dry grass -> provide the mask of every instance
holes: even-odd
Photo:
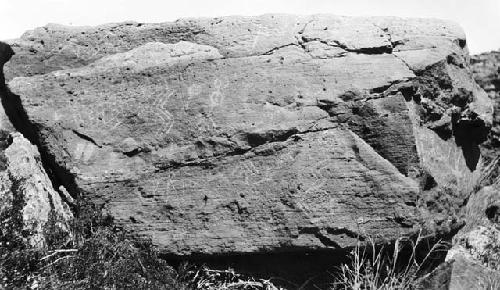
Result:
[[[484,288],[486,290],[496,290],[500,289],[500,280],[498,276],[497,276],[492,275],[487,278],[486,284]]]
[[[204,267],[191,267],[183,266],[176,271],[161,258],[154,246],[147,242],[141,242],[131,239],[124,233],[114,228],[111,221],[102,216],[94,208],[89,208],[87,213],[82,213],[78,224],[74,226],[75,230],[70,241],[56,232],[52,233],[53,247],[44,252],[32,252],[20,247],[8,246],[0,246],[0,278],[7,286],[14,288],[49,289],[162,289],[225,290],[282,290],[268,280],[254,278],[236,273],[232,270],[215,270]],[[331,289],[376,290],[413,289],[416,279],[427,273],[429,261],[433,259],[433,255],[448,248],[447,244],[440,242],[431,247],[423,258],[418,258],[419,248],[425,241],[420,235],[415,239],[399,238],[393,247],[379,248],[373,240],[368,241],[368,247],[359,245],[353,250],[351,262],[340,267],[337,272],[336,279]],[[487,289],[500,289],[498,281],[492,281]],[[312,283],[307,282],[293,289],[310,289]],[[14,241],[13,235],[2,235],[2,241]]]
[[[273,285],[269,280],[261,279],[255,279],[236,273],[232,269],[224,270],[213,270],[205,267],[203,267],[189,271],[190,275],[190,283],[191,289],[202,290],[283,290]]]
[[[449,245],[441,241],[435,244],[427,253],[423,259],[419,259],[417,256],[419,246],[425,241],[420,234],[415,241],[407,238],[401,238],[396,241],[393,251],[389,251],[384,247],[377,249],[374,241],[369,239],[369,247],[362,247],[358,244],[351,254],[352,258],[350,263],[341,266],[339,277],[331,289],[354,290],[400,290],[414,289],[416,280],[424,274],[428,273],[430,270],[428,266],[432,259],[434,254],[447,250]],[[410,255],[404,253],[403,249],[410,249]]]
[[[22,235],[15,230],[21,227],[13,223],[7,230],[5,225],[0,232],[0,289],[131,289],[220,290],[280,290],[267,280],[255,279],[238,274],[231,270],[212,270],[207,268],[182,265],[176,270],[160,257],[158,250],[148,241],[134,239],[120,229],[115,227],[109,217],[102,215],[100,210],[87,204],[80,207],[79,217],[71,227],[72,233],[69,239],[67,234],[58,232],[56,227],[47,227],[48,249],[40,250],[26,248],[22,242]]]

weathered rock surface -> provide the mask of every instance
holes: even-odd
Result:
[[[15,247],[14,243],[19,242],[26,246],[37,248],[42,248],[46,247],[49,239],[58,232],[69,234],[68,224],[72,218],[72,214],[69,208],[62,200],[58,192],[53,189],[53,185],[44,168],[38,148],[16,131],[5,112],[3,106],[0,109],[0,238],[0,242],[3,248]],[[0,42],[0,69],[9,60],[13,53],[12,49],[7,45]],[[0,74],[0,93],[5,95],[3,74]]]
[[[500,199],[499,158],[499,108],[499,93],[500,85],[498,73],[499,71],[500,55],[497,51],[473,56],[471,63],[472,71],[476,80],[485,90],[494,103],[493,127],[486,142],[481,145],[482,153],[486,161],[480,170],[481,176],[478,185],[478,190],[471,195],[464,210],[466,224],[453,239],[453,246],[447,253],[446,262],[421,281],[420,289],[498,289],[500,285]]]
[[[487,167],[483,185],[500,184],[500,167],[497,165],[500,158],[500,78],[499,74],[500,70],[500,51],[493,51],[491,52],[473,56],[471,59],[471,65],[475,80],[488,94],[494,104],[494,115],[492,127],[487,141],[481,146],[483,156],[489,161],[488,169]]]
[[[54,189],[41,163],[40,155],[36,147],[32,144],[19,133],[9,133],[1,130],[1,159],[0,182],[1,186],[0,193],[0,220],[2,227],[1,234],[2,242],[12,242],[17,238],[21,238],[25,244],[32,247],[41,248],[45,247],[49,236],[55,234],[56,229],[69,233],[68,223],[72,217],[71,211]]]
[[[500,55],[500,51],[493,51],[489,52],[471,56],[471,65],[474,75],[475,80],[481,85],[488,94],[493,98],[498,95],[500,88],[499,71]]]
[[[485,187],[471,196],[465,209],[467,225],[454,237],[454,247],[449,252],[447,258],[452,259],[457,255],[461,255],[471,260],[500,272],[500,185],[497,184]]]
[[[492,271],[500,272],[500,169],[499,165],[500,129],[500,81],[499,74],[500,55],[497,51],[473,56],[471,64],[475,79],[485,90],[494,103],[494,111],[493,126],[487,141],[482,146],[482,152],[487,162],[482,170],[480,185],[486,186],[471,196],[465,208],[465,215],[466,225],[454,238],[454,247],[448,252],[447,260],[452,260],[459,257],[477,265],[482,265],[483,276]],[[500,287],[500,277],[497,277],[496,288]]]
[[[462,224],[457,215],[476,184],[482,163],[478,145],[485,140],[492,120],[492,103],[472,79],[464,33],[454,24],[436,20],[385,18],[354,18],[323,15],[303,17],[284,15],[267,15],[259,17],[228,17],[212,19],[192,19],[160,24],[127,23],[75,28],[51,25],[27,33],[10,44],[16,54],[4,69],[12,93],[3,96],[4,106],[19,130],[39,146],[54,174],[54,179],[66,187],[74,197],[86,196],[105,206],[117,222],[138,235],[150,237],[165,253],[176,255],[274,252],[347,248],[370,236],[378,240],[393,240],[402,235],[411,235],[423,227],[429,235],[450,233]]]
[[[471,59],[471,65],[475,80],[488,94],[494,102],[495,112],[494,111],[493,125],[490,136],[490,141],[485,144],[497,148],[500,146],[500,78],[499,74],[500,70],[500,51],[491,51],[493,52],[474,55]]]
[[[458,255],[456,258],[440,265],[438,268],[429,275],[420,280],[416,287],[419,290],[467,290],[498,289],[500,286],[500,274],[479,264],[473,262]]]

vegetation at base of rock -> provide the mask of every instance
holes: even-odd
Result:
[[[28,248],[22,243],[22,237],[19,233],[2,231],[0,274],[3,288],[60,289],[203,289],[209,290],[222,289],[237,289],[272,290],[283,289],[274,285],[272,280],[258,279],[239,274],[232,270],[215,270],[202,266],[188,266],[184,263],[176,270],[160,257],[155,247],[148,241],[133,239],[122,230],[114,225],[112,219],[102,214],[100,208],[85,204],[81,205],[70,235],[60,232],[56,225],[57,217],[52,218],[53,227],[48,227],[46,231],[48,243],[46,250],[36,250]],[[352,251],[352,262],[342,266],[333,277],[332,289],[412,289],[417,278],[426,273],[427,268],[422,267],[437,251],[442,249],[443,244],[437,243],[423,259],[417,259],[417,246],[423,241],[418,237],[414,242],[407,239],[399,239],[395,246],[378,248],[373,241],[370,248],[358,246]],[[299,286],[303,289],[308,289],[313,283],[307,282]],[[11,237],[17,233],[18,243]],[[410,256],[405,252],[410,244]]]
[[[2,231],[0,250],[0,279],[2,288],[63,289],[185,289],[175,270],[159,257],[157,252],[150,242],[130,239],[123,231],[115,227],[109,218],[100,214],[99,210],[91,206],[82,206],[78,216],[73,225],[73,231],[70,236],[62,234],[55,226],[47,228],[47,237],[50,242],[45,250],[29,249],[22,241],[22,235],[13,231]],[[54,218],[51,222],[55,225],[58,220]]]
[[[425,251],[423,257],[420,248],[425,244],[425,240],[420,235],[414,240],[405,238],[401,238],[397,240],[393,248],[389,248],[383,247],[378,249],[373,241],[370,241],[371,248],[357,246],[351,253],[352,258],[350,263],[342,265],[337,280],[331,290],[345,290],[350,289],[359,290],[363,289],[370,290],[398,290],[417,289],[418,280],[425,275],[431,272],[436,264],[446,252],[449,247],[448,243],[440,241],[433,245],[429,250]]]
[[[102,214],[98,207],[87,205],[82,205],[73,225],[71,235],[63,234],[56,225],[47,228],[47,238],[49,242],[46,250],[36,250],[28,248],[22,243],[22,237],[15,243],[16,239],[11,239],[13,233],[1,233],[12,242],[8,243],[3,242],[0,248],[1,257],[0,274],[3,288],[12,289],[22,288],[37,289],[200,289],[208,290],[225,289],[268,290],[287,289],[275,286],[273,280],[257,279],[237,273],[232,270],[216,270],[205,267],[183,264],[176,270],[160,257],[155,247],[148,241],[133,239],[125,232],[114,225],[112,219]],[[444,248],[444,244],[439,243],[432,247],[423,258],[418,258],[417,248],[424,241],[418,237],[416,241],[400,238],[393,247],[379,247],[372,241],[369,247],[358,246],[353,250],[351,263],[342,265],[332,276],[332,289],[413,289],[417,279],[429,271],[429,261]],[[299,289],[308,289],[315,286],[311,279],[302,285],[298,285]],[[57,217],[52,217],[53,224],[57,223]]]
[[[417,227],[446,232],[460,225],[453,217],[465,203],[474,175],[470,170],[478,165],[477,146],[488,128],[491,108],[488,98],[475,84],[467,68],[468,55],[464,33],[456,24],[438,20],[342,17],[330,15],[297,16],[291,15],[264,15],[255,17],[223,17],[215,19],[192,19],[160,24],[119,24],[74,28],[50,25],[27,33],[11,43],[16,54],[4,67],[9,90],[4,99],[6,113],[22,134],[38,145],[42,160],[52,177],[73,195],[81,188],[96,203],[104,203],[116,219],[137,236],[153,236],[162,253],[175,256],[260,254],[296,251],[328,251],[337,246],[351,248],[356,245],[356,237],[368,233],[394,241],[402,234],[415,234]]]
[[[432,278],[457,284],[483,285],[487,289],[498,289],[497,269],[499,208],[498,197],[498,164],[485,161],[498,161],[499,119],[495,112],[492,133],[487,136],[491,121],[491,99],[472,81],[465,36],[459,27],[439,21],[320,16],[304,17],[270,15],[252,18],[219,18],[211,20],[184,20],[162,24],[115,24],[92,28],[67,28],[52,25],[31,31],[12,43],[16,54],[6,67],[8,90],[1,69],[14,52],[9,45],[0,43],[0,91],[6,117],[18,131],[15,144],[0,134],[8,147],[0,158],[0,169],[8,186],[0,201],[0,288],[81,289],[276,289],[280,279],[254,279],[231,270],[216,270],[197,266],[175,269],[158,254],[190,257],[236,256],[314,251],[319,255],[336,250],[344,255],[355,246],[351,262],[333,270],[336,275],[321,275],[331,283],[319,289],[419,289],[419,278],[432,268],[434,248],[421,251],[416,247],[422,240],[401,240],[400,235],[415,235],[420,227],[434,237],[455,235],[447,260]],[[53,209],[64,214],[63,199],[72,207],[80,189],[95,203],[103,203],[127,231],[116,226],[97,206],[78,205],[73,225],[65,225],[73,214],[43,216],[38,209]],[[478,67],[491,95],[498,102],[498,67]],[[318,289],[320,284],[308,273],[284,289]],[[393,246],[381,247],[380,242],[358,244],[361,235],[382,237]],[[155,247],[150,241],[133,239],[131,235],[155,237]],[[51,186],[61,184],[68,189],[60,196]],[[477,170],[488,173],[476,183]],[[308,266],[301,264],[294,270],[306,272]],[[483,194],[484,185],[492,186],[491,193]],[[481,284],[474,277],[492,278]],[[260,40],[247,41],[257,34]],[[2,207],[12,203],[12,211]],[[286,269],[286,259],[279,266]]]
[[[64,234],[57,225],[58,217],[52,217],[51,222],[46,229],[47,247],[43,250],[29,248],[24,241],[23,234],[18,231],[19,226],[7,217],[2,217],[2,230],[0,234],[0,289],[174,289],[178,290],[199,289],[278,289],[270,281],[255,279],[236,273],[232,270],[211,270],[204,266],[189,266],[184,263],[176,270],[160,257],[157,250],[150,241],[134,239],[121,229],[115,226],[111,218],[103,214],[98,207],[84,202],[79,207],[77,216],[72,225],[72,234]]]
[[[156,251],[147,243],[132,241],[126,238],[123,233],[115,231],[111,228],[100,228],[89,238],[84,241],[81,247],[74,252],[56,251],[51,253],[50,262],[42,267],[42,278],[40,283],[44,285],[43,290],[52,288],[59,289],[100,289],[104,288],[119,289],[183,289],[176,281],[176,272],[163,260],[158,257]]]

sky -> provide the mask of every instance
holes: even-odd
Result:
[[[158,22],[173,21],[179,18],[188,17],[210,17],[230,15],[257,15],[269,13],[311,14],[324,13],[339,15],[370,16],[430,17],[452,20],[459,23],[466,32],[468,46],[472,54],[500,49],[500,0],[313,0],[172,0],[0,0],[0,40],[19,38],[24,31],[52,23],[71,25],[96,25],[105,23],[126,21],[130,20],[140,22]]]

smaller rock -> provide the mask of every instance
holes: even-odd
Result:
[[[500,230],[494,227],[487,227],[481,226],[469,232],[461,238],[458,245],[454,246],[447,254],[447,260],[452,259],[457,255],[461,255],[470,259],[481,263],[492,268],[493,269],[500,270]]]
[[[451,290],[494,289],[500,289],[500,274],[479,264],[475,263],[459,254],[451,260],[443,264],[434,270],[433,272],[419,280],[415,289],[420,290]]]
[[[454,246],[448,253],[447,260],[453,259],[456,255],[461,255],[490,268],[494,270],[500,271],[500,224],[497,219],[497,210],[500,205],[499,185],[495,186],[487,186],[471,196],[465,210],[467,224],[454,238]]]
[[[60,230],[69,235],[68,223],[72,218],[72,214],[69,208],[61,199],[58,192],[53,189],[52,184],[43,167],[38,149],[18,132],[9,134],[2,134],[2,136],[10,145],[1,152],[3,164],[3,169],[0,173],[0,216],[2,227],[2,236],[8,235],[7,231],[11,230],[20,233],[24,242],[28,245],[35,248],[43,248],[48,244],[49,235],[54,234],[54,229]]]
[[[122,152],[125,154],[131,154],[139,152],[141,148],[140,145],[134,138],[129,137],[125,139],[120,143]]]

